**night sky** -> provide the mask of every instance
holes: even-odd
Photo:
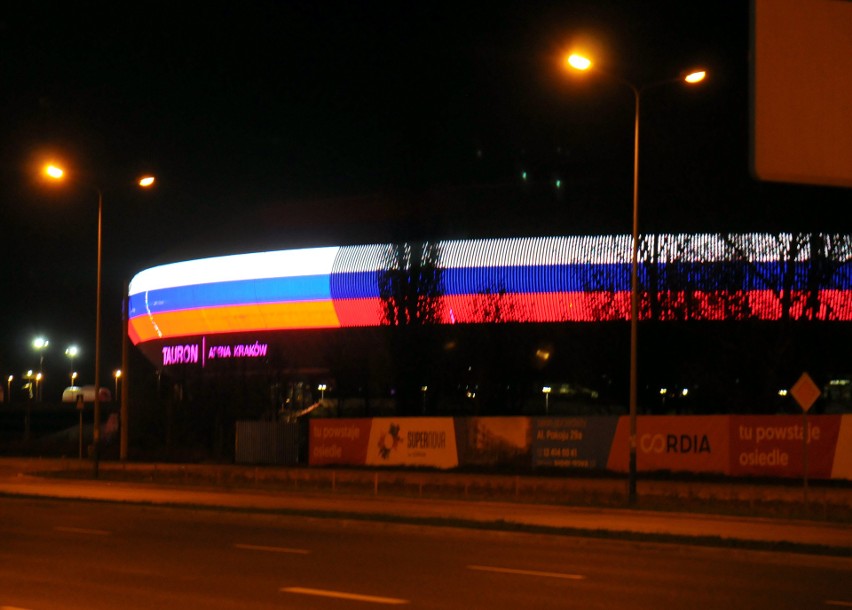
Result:
[[[849,199],[849,190],[757,183],[749,173],[749,1],[531,1],[519,2],[349,2],[293,1],[92,3],[10,2],[0,9],[0,86],[2,141],[0,156],[0,373],[5,377],[39,365],[30,341],[39,333],[52,340],[44,369],[66,372],[65,347],[76,342],[83,349],[78,365],[85,382],[93,367],[97,215],[96,187],[104,193],[104,374],[119,364],[121,286],[137,272],[156,263],[234,252],[410,239],[629,232],[631,220],[633,97],[627,88],[603,77],[568,75],[559,60],[574,41],[589,41],[600,53],[602,69],[641,85],[677,76],[683,69],[704,66],[711,75],[701,88],[660,87],[643,94],[640,207],[642,231],[852,230],[841,205]],[[41,159],[63,161],[72,179],[49,187],[35,177]],[[155,191],[141,193],[132,182],[143,171],[159,177]]]

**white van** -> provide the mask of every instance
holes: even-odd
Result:
[[[70,386],[65,388],[62,395],[62,403],[77,403],[78,396],[82,395],[84,403],[93,403],[95,398],[94,385],[88,385],[84,386]],[[99,397],[101,402],[110,402],[112,398],[109,388],[100,387]]]

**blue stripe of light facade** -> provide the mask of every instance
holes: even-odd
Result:
[[[246,280],[179,287],[151,291],[146,294],[132,295],[130,301],[130,315],[209,307],[286,302],[379,298],[379,271],[336,273],[325,275]],[[589,292],[603,291],[625,292],[630,290],[630,263],[485,267],[443,269],[441,273],[442,292],[447,295],[506,293]],[[780,291],[785,285],[786,263],[773,262],[753,263],[729,262],[691,263],[677,262],[651,266],[640,264],[639,277],[641,289],[646,291],[653,281],[657,290],[738,291],[767,290]],[[852,263],[838,264],[819,283],[819,289],[852,290]],[[794,290],[808,290],[810,262],[795,263],[790,287]]]
[[[269,303],[331,300],[331,294],[328,275],[317,275],[280,278],[269,278],[183,286],[149,291],[147,295],[143,293],[130,296],[130,317],[147,312],[153,313],[200,308]]]

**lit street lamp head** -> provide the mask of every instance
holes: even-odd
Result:
[[[64,174],[64,170],[57,166],[53,164],[49,164],[45,166],[44,171],[45,175],[54,180],[59,180],[63,178]]]
[[[36,337],[32,343],[33,347],[37,350],[41,350],[49,346],[49,341],[43,337]]]
[[[577,54],[572,54],[567,57],[566,62],[568,66],[576,70],[585,71],[591,68],[592,64],[591,60],[581,55]]]
[[[155,177],[150,175],[142,176],[138,181],[138,185],[144,188],[152,187],[155,181]]]
[[[706,77],[706,71],[702,70],[698,70],[689,73],[684,76],[684,81],[689,84],[695,84],[703,81]]]

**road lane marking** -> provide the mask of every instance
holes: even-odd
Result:
[[[410,602],[404,599],[374,596],[327,590],[298,587],[289,587],[279,589],[282,592],[325,597],[355,601],[360,601],[380,604],[393,605],[400,605],[409,604]]]
[[[493,566],[467,565],[468,569],[481,571],[532,576],[536,576],[554,578],[573,580],[582,580],[587,579],[585,575],[530,570],[509,568]]]
[[[825,603],[826,605],[842,607],[848,607],[852,608],[852,602],[832,600],[826,600]]]
[[[235,543],[234,547],[239,549],[276,553],[308,555],[310,551],[305,549],[291,548],[259,545]]]
[[[83,528],[71,527],[57,526],[52,529],[59,532],[70,533],[86,534],[104,536],[110,535],[111,531],[104,530]]]

